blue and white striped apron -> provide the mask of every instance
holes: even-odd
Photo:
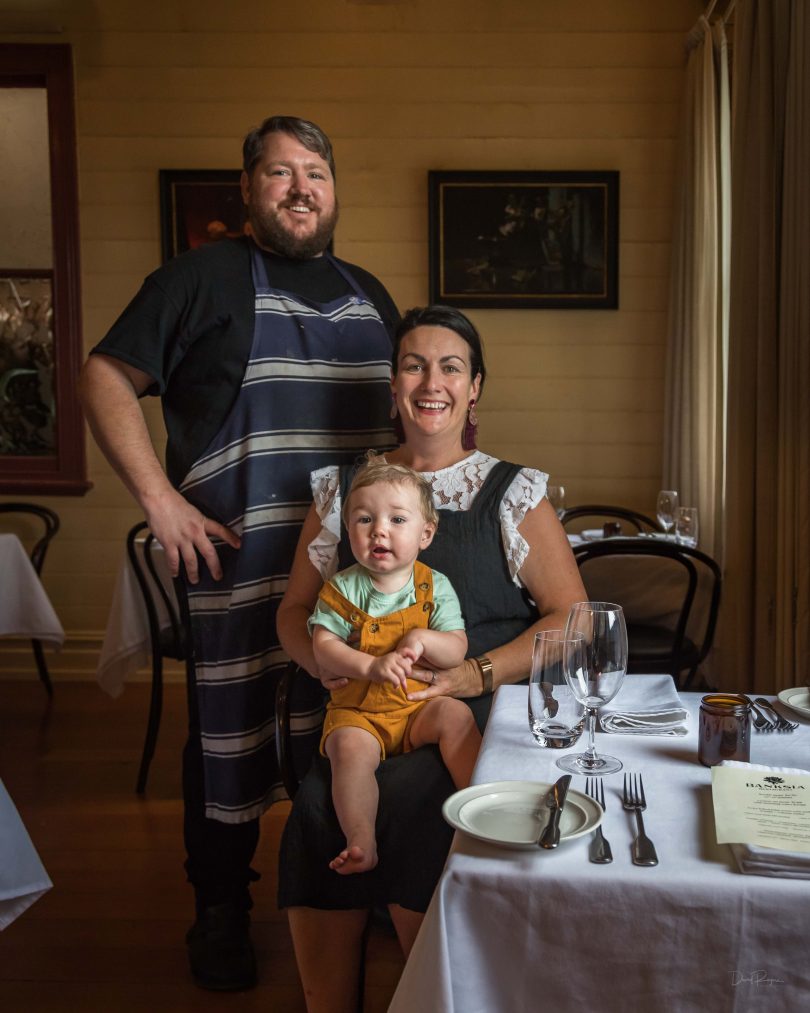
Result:
[[[276,635],[275,618],[287,581],[301,527],[311,501],[309,472],[328,464],[351,460],[368,447],[390,447],[390,339],[377,310],[347,271],[326,254],[355,293],[321,305],[269,286],[264,260],[257,247],[251,247],[252,271],[255,294],[255,327],[250,356],[240,390],[222,428],[182,481],[180,490],[199,510],[241,534],[239,551],[217,541],[224,579],[215,582],[203,565],[198,585],[187,585],[202,736],[207,817],[234,824],[258,817],[272,802],[284,796],[275,759],[274,697],[277,678],[288,662]]]

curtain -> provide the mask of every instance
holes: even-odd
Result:
[[[739,0],[736,9],[734,44],[735,76],[732,160],[732,251],[731,255],[724,603],[721,614],[719,663],[723,688],[772,692],[810,679],[810,406],[810,202],[807,191],[810,156],[810,22],[804,0]]]
[[[673,256],[671,269],[665,393],[664,486],[678,490],[680,505],[698,508],[701,549],[721,560],[724,465],[725,375],[728,316],[729,212],[729,100],[727,46],[722,21],[713,26],[702,16],[688,38],[688,58],[679,148],[680,156],[673,234]]]

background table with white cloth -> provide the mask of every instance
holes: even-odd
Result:
[[[590,835],[564,843],[555,851],[514,850],[478,841],[459,833],[388,1013],[510,1013],[540,1009],[557,1011],[659,1009],[670,1013],[798,1010],[805,1007],[810,990],[810,881],[764,877],[739,873],[728,845],[716,845],[710,771],[697,762],[697,714],[701,694],[680,695],[690,714],[688,735],[680,737],[597,733],[597,748],[621,758],[627,771],[642,772],[648,805],[644,822],[661,862],[652,869],[631,865],[630,847],[635,830],[635,817],[621,808],[622,773],[604,777],[607,805],[603,828],[615,854],[612,865],[592,865],[587,858]],[[527,687],[507,686],[498,689],[473,781],[478,784],[499,780],[555,781],[561,772],[554,764],[561,751],[537,747],[527,725]],[[801,725],[795,733],[752,736],[751,762],[810,768],[810,721],[792,715]],[[584,779],[575,776],[571,787],[584,791]]]
[[[0,541],[0,637],[35,639],[57,648],[61,647],[65,638],[63,627],[21,542],[15,534],[1,533]]]
[[[0,930],[4,929],[47,891],[52,883],[33,845],[14,804],[4,786],[0,780]]]

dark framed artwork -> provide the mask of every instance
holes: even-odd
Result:
[[[429,260],[431,301],[466,308],[492,308],[615,309],[618,305],[619,172],[615,171],[437,171],[429,171]]]
[[[67,44],[0,44],[0,88],[10,89],[3,97],[13,107],[17,91],[42,92],[46,111],[42,126],[47,150],[51,253],[21,258],[14,242],[14,228],[5,230],[0,248],[0,494],[17,496],[84,495],[91,487],[86,474],[84,423],[76,383],[84,357],[81,299],[78,184],[72,48]],[[21,144],[12,156],[4,150],[4,198],[9,208],[30,199],[27,185],[16,192],[9,181],[18,178],[6,163],[24,165],[28,144]],[[39,127],[31,123],[31,132],[38,133]]]
[[[224,238],[242,235],[245,229],[246,215],[240,188],[241,170],[190,169],[186,170],[159,170],[161,222],[161,250],[164,263],[178,254]]]

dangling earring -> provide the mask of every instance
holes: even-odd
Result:
[[[467,417],[462,436],[462,449],[467,450],[473,450],[477,449],[476,437],[477,437],[478,418],[475,409],[476,400],[472,399],[469,404]]]
[[[390,413],[390,419],[395,420],[398,416],[398,408],[396,400],[396,396],[392,394],[391,406]]]

